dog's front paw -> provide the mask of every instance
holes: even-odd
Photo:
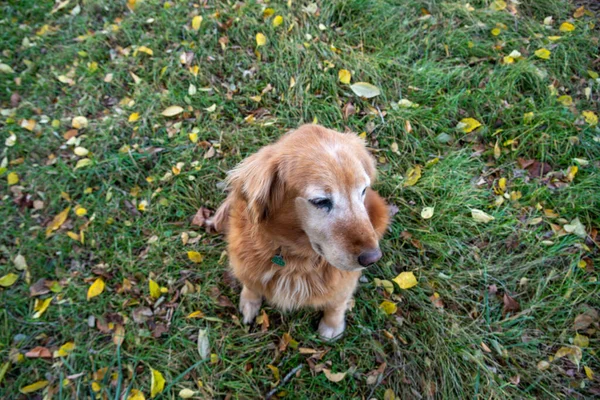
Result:
[[[253,301],[242,298],[240,301],[240,311],[243,317],[243,324],[251,324],[259,313],[261,305],[261,301]]]
[[[333,341],[339,339],[343,333],[345,329],[345,321],[343,321],[337,326],[330,326],[325,323],[323,319],[320,322],[318,329],[319,334],[322,339],[328,341]]]

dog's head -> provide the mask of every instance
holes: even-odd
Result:
[[[233,190],[246,201],[248,216],[251,222],[257,224],[281,224],[279,231],[289,228],[289,232],[299,232],[307,238],[313,250],[334,266],[343,270],[358,270],[374,263],[381,258],[377,234],[370,219],[367,204],[370,196],[377,196],[370,188],[376,177],[375,161],[366,149],[363,141],[354,134],[345,134],[314,125],[306,125],[282,137],[276,144],[265,147],[245,160],[230,173],[229,180]]]

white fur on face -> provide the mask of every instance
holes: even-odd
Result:
[[[348,194],[339,192],[326,193],[323,189],[313,186],[306,187],[304,197],[296,198],[296,206],[305,232],[309,238],[314,251],[321,255],[332,265],[341,270],[358,270],[363,268],[358,262],[358,255],[348,253],[340,239],[335,237],[332,227],[338,223],[347,223],[351,221],[369,222],[361,225],[371,226],[364,202],[363,190],[370,184],[370,179],[365,175],[365,183],[352,189]],[[333,208],[329,211],[314,206],[309,200],[327,198],[333,202]]]

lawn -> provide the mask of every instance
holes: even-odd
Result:
[[[193,398],[394,399],[497,399],[506,398],[583,399],[600,395],[600,224],[599,31],[594,13],[562,0],[431,0],[203,1],[113,0],[52,1],[12,0],[0,4],[0,398],[99,398],[104,399]],[[313,122],[363,136],[378,162],[379,180],[375,185],[394,210],[391,226],[382,243],[384,258],[363,275],[343,339],[327,344],[316,335],[319,313],[310,309],[286,314],[266,305],[254,326],[245,327],[236,308],[240,287],[228,276],[226,246],[222,237],[206,231],[193,216],[214,211],[225,197],[225,173],[248,155],[301,124]],[[392,281],[401,271],[414,273],[418,285],[404,290]],[[380,93],[368,99],[355,93],[359,81],[374,85]]]

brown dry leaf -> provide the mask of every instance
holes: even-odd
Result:
[[[593,317],[587,314],[580,314],[575,318],[574,323],[574,329],[577,330],[585,330],[594,322]]]
[[[210,210],[204,207],[200,207],[197,212],[194,216],[192,221],[191,224],[193,225],[202,227],[205,223],[210,217],[212,213]]]
[[[264,332],[268,331],[270,324],[269,318],[264,309],[261,310],[261,315],[257,316],[256,321],[257,324],[261,325],[261,331]]]
[[[46,283],[49,282],[45,279],[43,278],[41,279],[40,279],[35,283],[29,287],[30,295],[32,297],[33,297],[46,294],[50,292],[50,290]]]
[[[555,355],[555,359],[559,359],[565,357],[566,357],[572,362],[578,366],[581,360],[582,356],[582,351],[579,347],[573,346],[564,346],[559,349]]]
[[[25,356],[29,358],[50,358],[53,356],[52,355],[49,349],[45,347],[37,346],[26,353]]]
[[[119,324],[118,323],[115,327],[113,334],[113,342],[117,347],[121,346],[124,340],[125,331],[123,325]]]
[[[504,293],[503,300],[504,304],[504,308],[503,309],[505,313],[510,312],[518,312],[520,309],[520,304],[513,298],[506,293]]]
[[[338,373],[333,373],[328,369],[323,369],[323,372],[328,380],[336,383],[342,381],[345,377],[347,373],[348,372]]]

